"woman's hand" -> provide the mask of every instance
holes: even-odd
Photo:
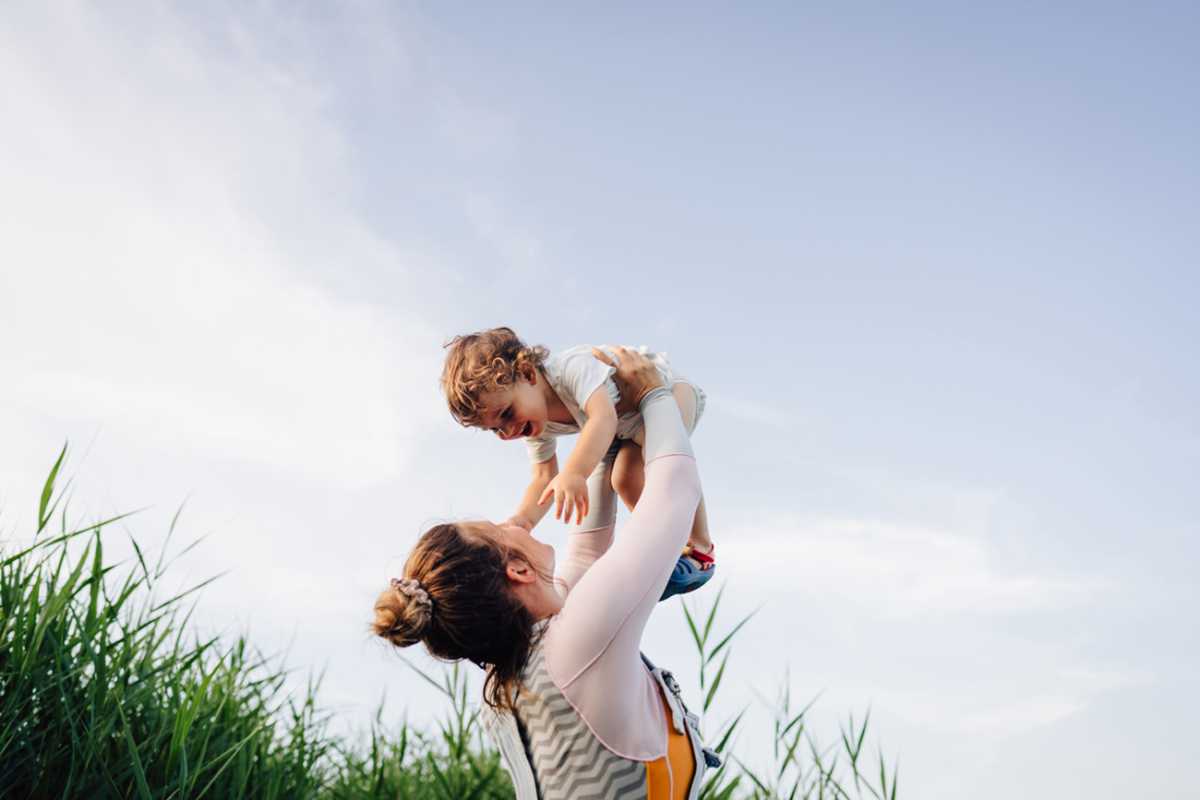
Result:
[[[652,361],[641,353],[622,346],[605,346],[613,351],[613,356],[597,348],[592,348],[592,355],[607,365],[617,368],[613,378],[621,396],[621,407],[618,411],[637,409],[642,398],[650,391],[664,385],[662,376]]]
[[[535,525],[534,521],[523,515],[516,514],[498,524],[502,526],[516,526],[522,528],[527,531],[532,532]]]

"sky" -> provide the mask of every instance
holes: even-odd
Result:
[[[876,742],[900,767],[902,796],[926,798],[1188,796],[1198,685],[1200,390],[1198,103],[1200,14],[1187,4],[583,4],[14,2],[0,18],[0,535],[14,542],[30,536],[42,479],[66,441],[74,513],[82,520],[143,508],[110,536],[117,554],[127,532],[153,550],[182,504],[179,542],[205,538],[175,566],[182,584],[224,572],[199,601],[197,627],[250,639],[294,668],[294,686],[323,671],[322,700],[340,730],[360,730],[386,696],[385,718],[428,721],[440,703],[367,628],[373,599],[430,522],[511,514],[528,477],[524,448],[457,427],[437,392],[443,342],[456,334],[504,323],[547,347],[618,341],[665,351],[710,397],[695,440],[718,557],[725,625],[758,610],[737,640],[715,718],[749,705],[753,721],[739,745],[748,762],[761,758],[775,690],[817,699],[812,724],[829,738],[846,715],[870,709]],[[695,662],[678,601],[657,611],[646,634],[647,653],[688,677]],[[561,546],[566,529],[548,520],[537,533]]]

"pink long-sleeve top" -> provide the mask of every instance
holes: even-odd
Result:
[[[572,534],[555,578],[566,595],[561,611],[549,620],[541,643],[549,675],[597,738],[612,752],[632,760],[649,761],[663,757],[667,751],[667,722],[659,689],[640,658],[641,636],[689,533],[701,493],[697,467],[679,411],[669,390],[658,390],[641,403],[646,430],[644,491],[616,542],[612,524]]]

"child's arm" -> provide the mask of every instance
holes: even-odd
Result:
[[[579,439],[561,473],[554,477],[545,487],[537,501],[539,507],[546,506],[542,514],[549,510],[549,503],[552,498],[556,506],[555,518],[570,522],[573,514],[577,525],[587,513],[589,502],[586,482],[588,476],[604,456],[612,442],[617,426],[617,412],[606,388],[603,384],[591,394],[583,408],[588,420],[581,430]]]
[[[531,530],[535,527],[549,509],[549,505],[539,506],[538,501],[543,492],[550,483],[558,474],[558,464],[556,455],[549,459],[532,465],[532,479],[524,493],[517,510],[508,521]]]

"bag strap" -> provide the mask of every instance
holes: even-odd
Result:
[[[704,746],[699,724],[699,717],[688,710],[682,698],[681,688],[672,673],[657,666],[642,652],[642,660],[660,687],[670,709],[672,718],[671,723],[676,732],[687,734],[693,752],[694,770],[693,778],[687,796],[688,800],[698,800],[703,786],[703,778],[707,769],[714,769],[720,766],[722,762],[720,756],[713,750]]]
[[[500,751],[504,765],[512,780],[515,792],[516,800],[539,800],[533,770],[525,751],[515,717],[510,713],[503,712],[484,704],[480,710],[480,717],[484,728]]]

